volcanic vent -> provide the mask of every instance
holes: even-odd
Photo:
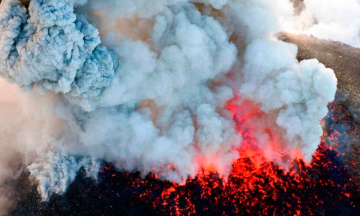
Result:
[[[264,158],[256,150],[244,148],[240,150],[240,154],[245,155],[233,163],[233,169],[226,182],[215,172],[202,172],[194,178],[187,181],[185,185],[180,185],[166,181],[160,181],[156,175],[151,174],[144,178],[138,173],[127,173],[119,172],[110,164],[103,164],[97,182],[87,176],[83,169],[64,195],[55,195],[46,203],[41,203],[41,198],[35,186],[30,187],[28,180],[28,174],[24,174],[17,180],[15,188],[19,188],[17,208],[10,215],[46,215],[50,213],[61,215],[67,214],[86,215],[197,215],[329,215],[355,215],[359,210],[359,183],[357,149],[347,147],[350,137],[357,136],[358,130],[353,117],[345,105],[334,101],[329,107],[331,111],[323,123],[326,129],[321,143],[313,156],[312,162],[308,164],[301,160],[292,160],[287,170]],[[248,133],[247,138],[250,145],[252,137]],[[342,131],[345,124],[346,132]]]

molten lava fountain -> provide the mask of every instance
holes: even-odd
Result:
[[[352,117],[345,105],[338,102],[334,102],[329,105],[331,111],[323,122],[324,128],[324,135],[311,163],[307,164],[300,158],[287,162],[291,165],[285,170],[280,166],[266,159],[261,151],[254,146],[251,133],[247,131],[238,131],[243,133],[246,145],[239,149],[241,156],[233,165],[233,169],[229,177],[226,181],[215,172],[205,170],[194,179],[189,179],[184,185],[158,180],[156,175],[150,174],[144,179],[140,177],[139,173],[124,173],[116,171],[111,164],[104,164],[97,182],[85,176],[85,172],[80,172],[66,194],[52,197],[49,203],[33,205],[41,200],[34,187],[30,192],[26,190],[19,197],[18,208],[12,212],[12,215],[20,215],[25,212],[37,215],[44,215],[50,212],[54,214],[62,214],[101,215],[202,215],[355,215],[359,211],[360,199],[359,175],[355,171],[358,159],[351,155],[355,150],[346,149],[348,138],[358,133],[358,126],[354,125]],[[234,119],[240,127],[241,121],[236,115],[236,106],[229,104],[229,108],[234,114]],[[290,160],[285,151],[283,157],[283,161]],[[341,125],[346,125],[344,129]]]

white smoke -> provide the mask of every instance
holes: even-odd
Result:
[[[288,149],[300,149],[308,161],[319,143],[322,130],[319,121],[327,114],[327,103],[334,99],[336,88],[336,79],[332,70],[326,68],[316,60],[297,62],[296,57],[297,47],[279,41],[272,36],[281,30],[280,22],[293,16],[291,3],[286,0],[233,0],[223,1],[201,0],[192,1],[144,0],[112,1],[32,0],[28,10],[16,0],[4,0],[0,7],[0,72],[4,78],[29,91],[33,86],[46,94],[43,100],[34,90],[16,100],[19,108],[24,100],[35,104],[32,110],[22,115],[14,115],[18,119],[23,119],[30,124],[42,118],[42,124],[24,131],[14,127],[7,128],[13,135],[10,142],[26,135],[37,139],[15,141],[20,146],[32,146],[36,150],[19,152],[26,158],[25,163],[33,176],[39,183],[39,189],[45,201],[54,193],[63,193],[75,177],[78,170],[82,167],[95,178],[102,160],[113,163],[118,169],[128,171],[138,170],[144,175],[153,172],[161,179],[184,183],[188,177],[194,177],[201,168],[213,167],[226,178],[239,154],[237,150],[241,145],[241,137],[236,130],[232,115],[227,108],[227,103],[237,95],[254,102],[265,114],[259,123],[276,128],[284,137]],[[2,88],[4,98],[17,97],[17,93]],[[266,150],[266,133],[259,133],[258,138]],[[10,162],[10,158],[0,160],[0,164]],[[98,25],[94,27],[85,18]],[[27,94],[38,95],[33,99]],[[37,115],[35,120],[27,116]],[[98,30],[103,39],[102,46]],[[46,109],[45,114],[41,113],[41,109]],[[34,142],[43,143],[38,147]]]
[[[302,152],[306,160],[310,161],[313,153],[316,149],[319,142],[319,138],[322,134],[322,129],[318,122],[327,115],[327,104],[334,99],[336,88],[336,78],[332,70],[326,68],[316,60],[306,60],[297,64],[295,57],[297,50],[295,46],[279,41],[273,41],[255,40],[247,47],[245,55],[244,79],[244,83],[240,89],[240,94],[247,97],[257,103],[261,103],[261,109],[267,113],[273,113],[277,115],[276,124],[285,129],[288,142],[293,146],[301,146]]]
[[[62,133],[62,127],[66,125],[55,114],[54,110],[57,97],[49,93],[44,96],[34,91],[26,93],[22,92],[16,85],[10,84],[2,79],[0,81],[0,117],[1,121],[0,132],[0,187],[0,215],[5,215],[7,207],[11,204],[10,200],[13,200],[11,188],[7,187],[7,182],[17,178],[24,168],[24,165],[31,164],[38,159],[40,155],[48,152],[50,144]]]
[[[294,17],[294,20],[287,25],[296,32],[312,35],[319,38],[329,40],[339,41],[355,47],[360,47],[360,19],[359,15],[360,11],[360,1],[356,0],[304,0],[304,9],[299,16]]]

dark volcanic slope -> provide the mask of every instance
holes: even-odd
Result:
[[[299,46],[298,59],[300,60],[316,58],[327,67],[332,68],[334,71],[338,80],[338,88],[336,96],[336,101],[340,101],[348,106],[353,115],[357,123],[360,122],[360,49],[349,46],[338,42],[321,40],[311,36],[287,34],[283,34],[278,37],[284,41],[293,43]]]
[[[328,125],[339,132],[337,136],[330,136],[330,140],[332,140],[343,146],[341,151],[347,152],[344,161],[349,171],[353,173],[354,180],[360,185],[360,157],[358,156],[360,151],[360,93],[360,49],[349,46],[338,42],[332,41],[321,40],[311,36],[287,34],[282,34],[278,37],[283,41],[293,43],[297,45],[299,49],[297,58],[300,60],[316,58],[317,59],[326,66],[333,69],[338,80],[338,86],[335,101],[329,105],[330,116],[340,116],[348,112],[346,118],[327,118],[331,123]],[[341,109],[335,108],[341,105]],[[336,120],[336,125],[335,123],[331,121]]]

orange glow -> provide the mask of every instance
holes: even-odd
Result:
[[[239,97],[236,97],[228,103],[227,107],[233,115],[238,132],[242,135],[243,141],[240,149],[239,150],[241,158],[250,158],[253,163],[258,167],[263,163],[267,161],[270,162],[274,162],[286,169],[287,169],[291,161],[295,159],[303,159],[303,156],[299,148],[290,148],[289,145],[286,145],[287,141],[282,138],[280,129],[276,125],[274,121],[273,124],[263,123],[261,119],[269,119],[265,113],[260,110],[259,106],[248,100],[243,100]],[[260,142],[259,137],[265,139]]]
[[[125,191],[131,191],[130,196],[134,198],[138,205],[147,206],[156,213],[166,215],[313,215],[326,215],[322,207],[326,205],[337,206],[341,203],[346,204],[348,209],[353,208],[354,200],[360,191],[356,184],[357,175],[350,175],[347,166],[358,167],[356,160],[344,165],[338,158],[348,156],[339,151],[340,143],[339,131],[327,122],[322,123],[327,130],[324,134],[323,140],[313,156],[313,160],[309,164],[304,162],[299,149],[279,149],[284,144],[278,141],[278,131],[271,127],[260,127],[255,121],[251,124],[244,124],[263,114],[257,106],[248,102],[240,102],[239,98],[228,104],[229,110],[233,113],[238,131],[243,137],[242,146],[239,150],[240,158],[233,163],[233,168],[229,176],[225,181],[219,172],[219,161],[215,154],[206,158],[199,157],[197,163],[203,168],[195,178],[188,178],[185,184],[178,184],[166,181],[159,181],[157,175],[151,174],[145,178],[132,174],[126,173],[114,175],[106,166],[104,170],[112,181],[117,183],[116,179],[127,179],[128,185]],[[259,146],[255,133],[257,130],[262,130],[269,134],[270,139],[268,143],[270,152],[280,151],[278,154],[270,154],[274,160],[268,159],[269,155],[263,150],[263,146]],[[328,117],[334,121],[348,120],[348,117],[341,117],[345,112],[341,111],[341,107],[334,107],[330,104],[331,109],[339,109],[334,118]],[[333,146],[325,145],[324,140],[333,138],[334,133],[337,138],[333,142]],[[177,168],[173,166],[167,166],[161,171],[165,172]],[[153,170],[158,173],[162,170]],[[286,170],[282,167],[288,166]]]

